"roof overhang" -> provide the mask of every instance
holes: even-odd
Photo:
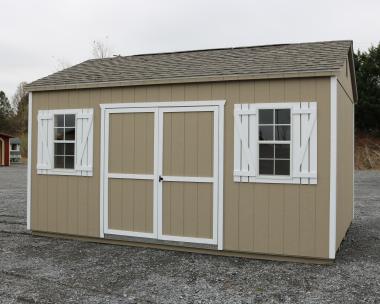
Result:
[[[57,85],[33,86],[26,86],[26,90],[29,92],[44,91],[71,90],[82,89],[92,89],[97,88],[118,87],[135,86],[156,85],[174,84],[191,83],[218,82],[230,81],[275,79],[294,78],[326,77],[337,76],[339,72],[339,69],[335,70],[329,70],[306,72],[292,72],[276,73],[254,74],[223,75],[211,76],[189,77],[166,78],[158,79],[131,80],[125,81],[99,82],[77,83]],[[355,93],[356,91],[356,82],[355,84]]]
[[[0,137],[9,138],[14,138],[14,136],[4,133],[0,133]]]
[[[353,91],[354,102],[357,103],[358,101],[358,95],[356,79],[355,64],[354,58],[353,43],[351,43],[351,47],[350,47],[348,55],[351,78],[352,89]]]

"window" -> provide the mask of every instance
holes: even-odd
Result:
[[[258,143],[259,145],[259,175],[290,175],[290,157],[291,135],[291,109],[259,109]]]
[[[60,110],[38,110],[37,160],[37,174],[68,175],[92,176],[93,166],[92,168],[93,158],[93,109],[64,109]]]
[[[54,168],[74,169],[75,147],[75,114],[55,114],[54,117]]]
[[[284,103],[265,103],[235,104],[234,113],[234,165],[233,178],[235,182],[281,183],[304,184],[316,184],[317,180],[317,102],[296,102]]]

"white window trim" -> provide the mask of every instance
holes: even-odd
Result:
[[[54,124],[55,115],[67,115],[74,114],[75,116],[75,140],[65,141],[67,140],[57,141],[60,143],[70,143],[68,142],[74,143],[74,167],[73,169],[61,168],[55,168],[54,165],[54,156],[55,158],[54,144],[56,141],[54,138],[54,131],[53,134],[53,150],[52,169],[47,170],[47,174],[54,175],[82,175],[75,168],[76,161],[77,139],[77,125],[76,121],[77,119],[77,115],[81,113],[83,109],[62,109],[58,110],[51,110],[51,113],[53,117],[53,130],[55,129]]]
[[[258,130],[259,122],[258,123],[259,110],[266,109],[274,109],[272,110],[281,109],[290,109],[291,113],[290,128],[291,126],[291,140],[286,142],[286,144],[290,143],[290,175],[259,175],[259,145],[260,141],[257,139],[255,144],[257,153],[256,153],[254,161],[254,169],[256,173],[256,176],[251,176],[248,174],[250,182],[259,183],[264,183],[293,184],[292,165],[293,158],[292,153],[293,121],[293,117],[292,113],[294,104],[294,102],[289,102],[287,103],[254,103],[256,109],[254,111],[257,117],[256,122],[255,129],[257,134]],[[284,141],[276,141],[277,145]],[[275,142],[274,140],[267,143]],[[239,111],[236,112],[239,113]]]
[[[261,106],[257,107],[257,126],[256,130],[258,134],[259,122],[259,110],[266,109],[274,110],[279,109],[290,109],[290,124],[276,124],[275,121],[271,124],[260,124],[263,125],[273,125],[275,129],[276,125],[283,125],[290,126],[290,140],[285,141],[283,140],[274,140],[276,139],[266,141],[264,140],[257,139],[257,145],[256,150],[257,152],[255,165],[257,174],[256,180],[264,180],[267,182],[271,182],[271,180],[276,181],[281,181],[284,183],[288,180],[293,179],[292,173],[293,163],[292,151],[293,152],[292,145],[293,147],[292,139],[293,133],[292,135],[293,129],[293,106],[285,107],[281,106],[284,104],[272,103],[270,108],[266,103],[262,108]],[[289,175],[277,175],[275,174],[271,175],[259,174],[259,163],[260,159],[259,154],[260,148],[259,150],[260,144],[274,144],[272,145],[281,144],[289,144],[290,147],[289,152],[290,153],[289,158]]]
[[[53,113],[53,158],[52,162],[53,168],[48,171],[58,172],[56,174],[58,175],[62,173],[62,175],[69,175],[73,172],[75,173],[74,175],[78,174],[75,168],[77,155],[76,156],[77,150],[77,119],[78,111],[82,112],[80,111],[82,110],[76,110],[76,113],[71,113],[68,109],[68,113]],[[55,143],[62,144],[70,143],[74,144],[74,168],[56,168],[54,167],[56,154],[55,151]],[[75,115],[75,119],[74,120],[75,122],[74,127],[66,127],[64,124],[64,127],[55,127],[55,115]],[[55,129],[60,129],[60,128],[65,130],[67,128],[74,128],[75,130],[75,139],[73,140],[58,140],[54,139]],[[60,156],[62,155],[58,155],[56,156]]]
[[[51,144],[53,145],[51,159],[50,158],[52,168],[48,169],[37,169],[37,174],[50,175],[57,175],[78,176],[92,176],[92,173],[89,175],[81,173],[83,170],[76,168],[77,154],[77,144],[78,136],[77,132],[78,132],[77,120],[78,116],[82,115],[83,110],[94,110],[91,108],[85,109],[81,108],[79,109],[51,109],[53,110],[47,109],[52,117],[53,121],[53,133],[52,137],[47,140],[52,140]],[[64,141],[57,141],[61,143],[70,142],[75,143],[74,150],[75,148],[74,159],[74,169],[58,168],[54,168],[54,144],[56,141],[54,138],[54,115],[62,115],[64,114],[75,114],[75,140]],[[89,153],[93,154],[93,149],[91,146]],[[93,120],[92,123],[93,125]]]
[[[317,184],[317,102],[310,100],[308,101],[280,102],[276,103],[261,103],[236,104],[234,110],[234,127],[235,131],[234,136],[234,182],[241,182],[268,183],[295,184]],[[291,128],[290,155],[290,175],[259,175],[258,126],[258,115],[260,109],[291,109],[291,120],[290,124]],[[297,135],[298,126],[307,126],[304,134],[308,134],[311,145],[302,143],[301,150],[296,155],[295,144],[304,139]],[[295,162],[303,164],[307,163],[311,168],[305,170],[294,168]],[[247,119],[244,117],[249,117],[249,139],[244,128],[247,128]],[[246,161],[249,164],[253,163],[253,168],[244,168]],[[309,147],[310,159],[309,161],[308,154],[301,151],[307,151]],[[254,158],[249,159],[250,154],[254,154]],[[250,144],[248,149],[247,142]],[[296,119],[299,114],[300,118]],[[280,141],[275,143],[282,143]]]

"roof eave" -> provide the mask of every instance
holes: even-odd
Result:
[[[349,55],[349,64],[351,76],[351,83],[353,88],[354,102],[357,103],[358,101],[358,95],[356,77],[355,65],[354,56],[353,44],[351,41],[351,45],[350,47],[348,57]]]
[[[314,77],[322,77],[337,76],[339,69],[334,70],[313,71],[307,72],[294,72],[274,73],[252,74],[223,75],[211,76],[181,77],[173,78],[151,79],[122,81],[102,82],[76,83],[70,84],[37,86],[35,85],[27,85],[25,89],[29,92],[46,91],[67,90],[114,87],[131,86],[157,85],[187,83],[213,82],[230,81],[249,80],[272,79],[291,78]]]

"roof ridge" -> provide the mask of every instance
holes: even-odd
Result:
[[[291,46],[304,45],[319,44],[339,42],[348,42],[352,44],[353,40],[346,40],[335,40],[315,41],[307,42],[285,43],[270,44],[254,45],[241,46],[231,47],[209,48],[201,49],[185,50],[166,52],[146,53],[127,55],[115,55],[111,57],[100,58],[96,58],[85,60],[88,61],[92,61],[111,60],[117,58],[140,57],[147,56],[164,55],[175,54],[186,53],[207,52],[211,51],[234,50],[244,49],[263,48],[268,47]]]

